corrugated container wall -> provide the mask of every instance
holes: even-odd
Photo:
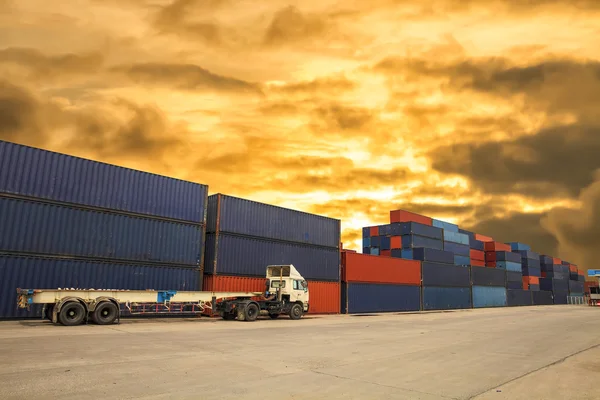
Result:
[[[347,253],[342,255],[342,281],[348,282],[393,283],[419,285],[421,284],[421,263],[417,261],[394,258],[390,258],[359,254],[349,254]]]
[[[179,222],[136,216],[114,212],[98,211],[75,206],[54,204],[37,201],[0,197],[0,219],[2,226],[0,233],[0,251],[21,253],[83,257],[97,259],[117,259],[121,260],[186,265],[198,267],[203,252],[203,229],[199,224]]]
[[[205,224],[206,220],[206,210],[208,186],[135,170],[6,142],[0,140],[0,192],[29,197],[41,198],[64,203],[79,204],[134,213]]]
[[[308,281],[309,297],[309,314],[340,314],[341,288],[341,284],[338,282]]]
[[[221,232],[293,242],[317,245],[335,248],[339,248],[341,227],[340,220],[248,200],[219,194],[209,196],[208,200],[207,233]]]
[[[347,314],[364,313],[390,312],[413,311],[420,311],[420,286],[413,286],[389,284],[365,283],[342,283],[342,311]]]
[[[435,310],[458,309],[465,309],[472,308],[471,293],[471,287],[422,287],[423,297],[423,310]]]
[[[31,317],[39,317],[41,307],[33,306],[30,311],[16,308],[16,288],[54,289],[59,288],[118,289],[143,290],[147,289],[192,291],[201,289],[201,275],[199,269],[158,266],[154,265],[122,264],[92,261],[10,256],[0,255],[0,318]]]
[[[502,307],[507,306],[507,289],[504,287],[482,286],[474,286],[472,287],[473,305],[474,308],[489,307]]]
[[[280,265],[293,264],[304,278],[308,280],[329,281],[340,281],[340,253],[339,249],[276,241],[221,233],[220,235],[206,234],[205,274],[248,276],[264,276],[267,265]]]

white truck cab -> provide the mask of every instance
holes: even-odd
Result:
[[[292,264],[288,265],[271,265],[267,266],[266,276],[268,285],[266,295],[276,295],[278,301],[285,299],[291,303],[296,303],[301,302],[303,306],[303,311],[307,313],[309,306],[309,296],[308,283]]]

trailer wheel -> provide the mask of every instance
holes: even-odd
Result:
[[[84,306],[80,302],[76,301],[70,301],[63,305],[58,315],[58,319],[61,324],[65,326],[72,326],[79,325],[83,322],[87,312],[86,311]]]
[[[260,312],[259,307],[254,303],[249,303],[245,308],[244,312],[245,316],[244,320],[247,321],[254,321],[257,319]]]
[[[117,318],[119,313],[119,309],[113,302],[109,301],[103,301],[97,305],[92,315],[92,319],[96,324],[101,325],[109,325],[114,323]]]
[[[50,321],[52,321],[52,315],[54,307],[54,304],[46,304],[44,310],[44,317]]]
[[[281,315],[278,313],[270,313],[269,316],[272,319],[276,319]]]
[[[293,320],[297,320],[301,318],[303,314],[303,307],[300,303],[297,303],[293,304],[289,312],[289,317]]]

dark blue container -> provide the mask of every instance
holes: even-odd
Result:
[[[522,269],[522,275],[525,276],[530,276],[541,277],[541,270],[540,268],[532,267],[527,267],[523,266]]]
[[[521,262],[524,268],[525,267],[534,267],[540,269],[541,269],[541,264],[539,260],[540,259],[536,259],[522,258]]]
[[[433,219],[432,222],[432,226],[439,228],[440,228],[446,231],[459,233],[459,229],[458,225],[443,221],[435,219]]]
[[[423,298],[423,310],[437,310],[460,309],[467,309],[472,308],[471,293],[471,287],[437,287],[427,286],[422,288]]]
[[[578,279],[576,279],[580,282],[585,282],[585,277],[586,276],[578,275]]]
[[[529,290],[533,292],[536,291],[540,291],[540,285],[531,284],[530,286],[529,284]]]
[[[464,287],[470,287],[470,273],[469,268],[464,268],[466,267],[430,262],[422,262],[422,286],[441,286]]]
[[[388,237],[380,236],[380,246],[379,246],[381,250],[390,250],[391,246],[391,241],[390,237]]]
[[[363,249],[362,253],[365,254],[370,254],[370,247],[363,247]]]
[[[392,249],[391,252],[391,257],[398,258],[408,259],[412,260],[413,258],[413,254],[412,250]]]
[[[569,277],[570,281],[571,280],[577,281],[578,279],[578,275],[579,277],[578,273],[576,273],[570,272]]]
[[[568,291],[553,291],[553,300],[554,304],[568,304],[568,299],[567,299],[569,295]]]
[[[362,231],[363,238],[370,237],[370,227],[364,227],[363,226]]]
[[[367,248],[371,246],[371,238],[369,237],[364,237],[362,240],[362,242],[363,248]]]
[[[495,253],[496,257],[496,261],[507,261],[521,264],[522,260],[521,256],[518,254],[512,252],[498,251],[496,252]]]
[[[204,224],[206,220],[206,210],[208,186],[107,164],[7,142],[0,140],[0,192],[45,199],[63,203],[76,204],[185,221]]]
[[[414,248],[412,251],[412,259],[416,260],[438,262],[436,263],[454,264],[454,254],[446,251],[433,249],[423,248]]]
[[[515,251],[530,251],[531,249],[531,247],[529,245],[517,242],[510,242],[506,244],[508,244],[510,245],[512,250]]]
[[[510,271],[522,273],[522,265],[519,263],[508,261],[497,261],[496,264],[496,268],[503,269]]]
[[[561,260],[561,264],[564,265],[565,265],[569,266],[571,263],[567,261]]]
[[[443,250],[450,252],[456,255],[469,256],[470,256],[470,247],[467,245],[460,244],[451,242],[444,242],[443,245]]]
[[[443,242],[440,240],[414,235],[406,235],[402,237],[402,247],[405,248],[417,248],[417,247],[433,249],[442,250],[443,248]]]
[[[341,292],[342,294],[342,312],[347,314],[366,313],[392,312],[415,311],[420,311],[420,286],[413,286],[389,284],[361,283],[343,283]]]
[[[466,256],[455,255],[454,258],[454,264],[458,266],[469,266],[471,265],[471,261],[470,257]]]
[[[549,305],[553,304],[552,292],[550,291],[538,291],[534,292],[531,292],[533,301],[533,305]]]
[[[545,255],[540,255],[540,262],[543,264],[553,264],[553,257]]]
[[[374,236],[370,237],[370,247],[377,247],[379,248],[381,244],[381,237],[379,236]]]
[[[196,268],[200,266],[203,249],[204,234],[202,226],[194,223],[186,223],[91,209],[29,200],[6,198],[0,197],[0,219],[2,226],[0,233],[0,251],[7,252],[43,255],[54,255],[141,262],[151,262],[192,266]]]
[[[522,282],[512,281],[507,281],[506,286],[507,289],[521,289],[523,288],[523,284]]]
[[[389,224],[385,224],[387,225],[380,225],[378,226],[379,232],[379,236],[390,236],[391,234],[391,225]]]
[[[531,259],[539,261],[538,262],[539,264],[540,258],[540,254],[532,251],[522,250],[513,250],[514,253],[518,254],[524,259]]]
[[[475,238],[475,233],[467,230],[461,229],[459,228],[458,232],[459,231],[460,233],[467,234],[471,240]]]
[[[502,269],[495,268],[479,267],[471,266],[471,281],[474,286],[500,286],[505,287],[506,283],[506,271]]]
[[[540,278],[540,289],[545,291],[549,291],[556,292],[554,291],[564,292],[568,292],[569,288],[569,280],[564,280],[554,279],[546,277],[547,278]]]
[[[507,282],[519,282],[519,283],[522,287],[522,275],[520,272],[508,271],[506,273],[506,278]]]
[[[469,247],[469,243],[470,244],[468,235],[446,230],[444,230],[443,233],[443,238],[444,242],[449,242],[461,244],[466,246]]]
[[[222,232],[277,240],[298,243],[310,244],[333,248],[339,248],[340,242],[340,220],[243,199],[219,194],[215,194],[208,197],[207,233]]]
[[[562,273],[564,272],[559,272],[547,271],[546,273],[546,277],[548,278],[552,278],[558,280],[567,280],[569,279],[569,275]]]
[[[563,270],[561,265],[558,265],[541,263],[541,270],[545,272],[552,272],[561,273]]]
[[[395,223],[391,224],[391,236],[417,235],[434,239],[442,240],[443,236],[443,231],[442,229],[414,222],[405,222],[403,223]]]
[[[517,289],[509,289],[506,291],[507,295],[507,306],[530,306],[533,304],[532,295],[529,290]]]
[[[572,281],[573,280],[569,281],[569,293],[574,294],[580,294],[584,293],[584,282]]]
[[[561,265],[560,267],[560,271],[567,276],[570,274],[570,270],[568,265]]]
[[[485,249],[485,243],[482,241],[477,240],[473,239],[470,239],[470,248],[475,250],[484,251]]]
[[[218,235],[208,234],[206,239],[205,274],[265,277],[267,265],[282,265],[293,264],[303,277],[309,280],[332,281],[340,281],[340,253],[338,249],[293,243],[273,241],[264,239],[225,234],[222,233]]]
[[[15,289],[46,289],[69,288],[91,289],[170,290],[193,291],[201,290],[201,282],[202,276],[200,269],[171,267],[152,265],[126,264],[70,259],[10,256],[0,256],[0,318],[13,318],[40,317],[41,305],[32,305],[31,310],[17,309],[16,300],[17,294]]]
[[[500,287],[486,286],[478,286],[474,285],[472,288],[473,308],[492,307],[502,307],[507,305],[507,290],[504,286]]]

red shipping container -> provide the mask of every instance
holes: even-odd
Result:
[[[402,249],[402,240],[401,236],[392,236],[390,241],[391,243],[391,249]]]
[[[347,282],[388,283],[415,285],[421,285],[421,263],[418,261],[396,258],[380,257],[362,254],[346,253],[342,255],[342,281]]]
[[[470,256],[471,260],[476,260],[485,261],[485,253],[486,252],[482,251],[471,249],[470,252]]]
[[[496,268],[496,262],[494,261],[486,261],[485,264],[486,267],[492,268]]]
[[[405,222],[415,222],[423,224],[432,226],[433,222],[432,218],[421,215],[404,210],[395,210],[390,212],[390,223]]]
[[[380,256],[389,257],[391,257],[391,250],[380,250]]]
[[[474,235],[476,240],[484,242],[492,242],[494,241],[492,237],[486,236],[479,234],[475,233],[477,234]]]
[[[522,278],[523,282],[523,289],[525,290],[529,290],[531,284],[532,285],[539,285],[539,277],[531,276],[525,276]]]
[[[496,252],[494,251],[489,251],[485,252],[485,261],[488,262],[495,262],[496,260]]]
[[[578,273],[578,271],[577,266],[573,265],[569,265],[569,268],[570,272],[577,273]]]
[[[474,266],[485,267],[486,265],[485,261],[481,260],[473,259],[471,261],[471,265]]]
[[[309,310],[308,314],[339,314],[340,310],[341,286],[339,282],[308,281],[309,297]],[[354,253],[346,253],[350,255]]]
[[[559,265],[562,264],[562,260],[559,258],[554,257],[553,260],[553,264]]]
[[[227,292],[264,292],[266,288],[266,277],[245,277],[235,276],[213,275],[204,274],[202,290],[204,291]]]
[[[379,227],[377,226],[372,226],[374,227],[370,227],[370,237],[379,236]]]
[[[504,243],[490,241],[485,243],[485,249],[486,253],[489,252],[502,251],[506,251],[510,252],[511,250],[511,246]]]

